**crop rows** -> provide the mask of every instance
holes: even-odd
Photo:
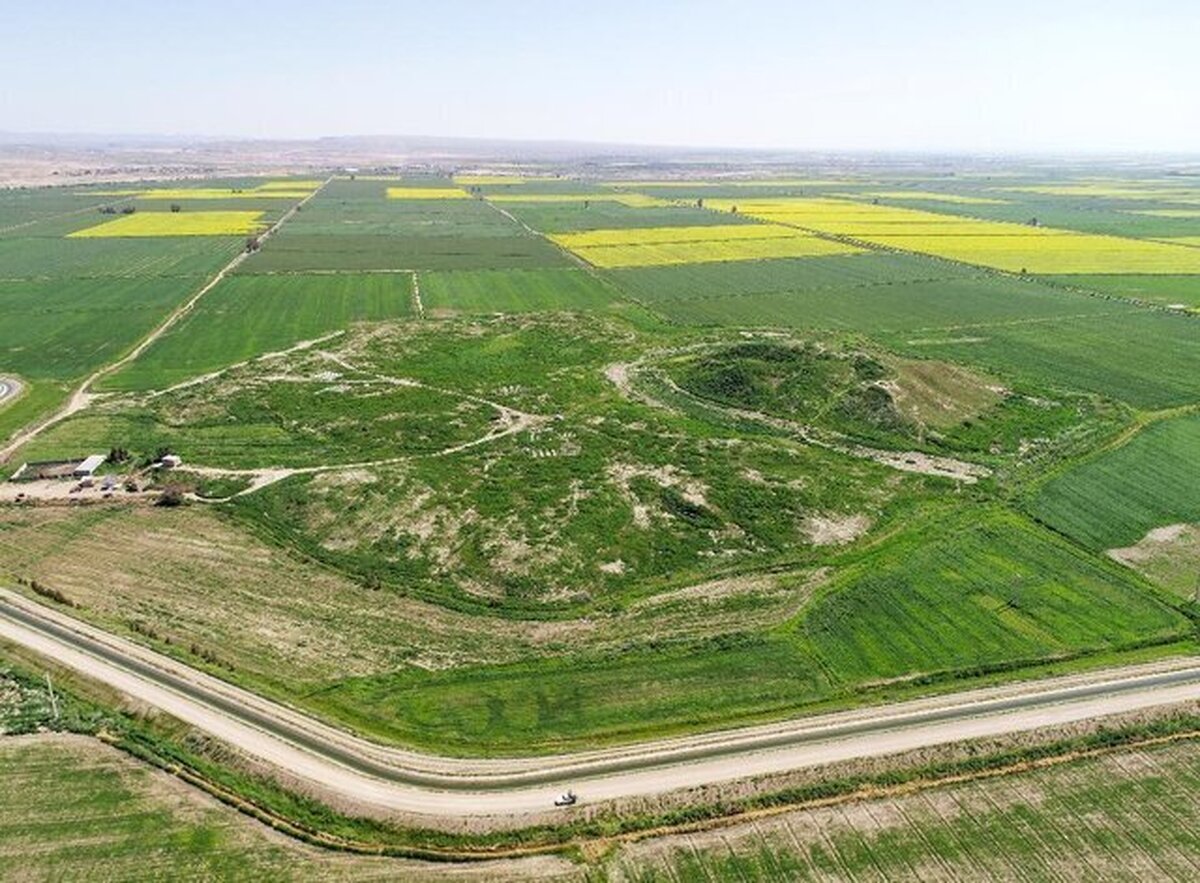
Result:
[[[263,211],[252,211],[159,212],[139,212],[121,217],[68,234],[73,238],[137,237],[212,236],[249,235],[260,231],[267,225],[262,221]]]
[[[594,266],[604,268],[649,266],[823,256],[859,252],[859,248],[805,234],[774,224],[660,228],[625,228],[550,235],[552,240]]]
[[[838,235],[880,246],[916,252],[1013,272],[1049,274],[1098,273],[1200,273],[1200,250],[1190,250],[1173,244],[1075,232],[1034,225],[981,220],[975,218],[832,199],[765,199],[742,201],[724,199],[709,202],[714,209],[744,213],[763,220]]]

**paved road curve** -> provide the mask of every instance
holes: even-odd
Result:
[[[0,588],[0,636],[27,647],[201,729],[315,786],[319,791],[370,815],[403,812],[443,818],[531,815],[548,811],[555,793],[574,786],[583,802],[644,795],[844,760],[876,756],[965,739],[999,735],[1200,698],[1200,661],[1184,660],[965,693],[769,725],[547,758],[467,759],[436,757],[368,742],[11,593]]]

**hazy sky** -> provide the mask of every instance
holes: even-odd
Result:
[[[993,0],[854,0],[732,0],[568,0],[329,2],[254,0],[203,2],[5,2],[0,5],[0,130],[298,137],[341,134],[419,134],[745,147],[1015,151],[1200,151],[1200,0]]]

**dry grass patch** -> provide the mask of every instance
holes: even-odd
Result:
[[[1191,599],[1200,594],[1200,525],[1180,523],[1154,529],[1133,546],[1108,550],[1109,557],[1133,569],[1152,581],[1169,589],[1182,597]]]
[[[1000,382],[964,367],[943,361],[893,358],[887,360],[898,376],[884,384],[891,393],[897,408],[915,422],[937,429],[949,428],[977,415],[1003,400],[1005,391]]]

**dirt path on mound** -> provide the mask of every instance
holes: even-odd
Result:
[[[991,469],[981,465],[946,457],[931,455],[916,451],[896,451],[874,448],[854,442],[842,435],[751,410],[723,406],[700,398],[680,387],[669,378],[660,374],[655,377],[674,393],[705,409],[733,418],[755,422],[780,431],[804,443],[862,459],[867,459],[896,470],[949,478],[970,485],[991,474]],[[605,376],[624,396],[670,411],[670,405],[655,398],[644,389],[635,389],[633,381],[638,371],[646,369],[642,362],[611,364],[604,369]]]
[[[209,478],[241,478],[250,480],[249,486],[233,495],[221,498],[206,498],[189,495],[193,499],[205,502],[225,502],[251,493],[290,477],[342,472],[388,466],[416,460],[445,457],[519,433],[540,428],[550,421],[549,417],[523,411],[487,398],[428,384],[408,378],[396,377],[360,368],[335,353],[322,351],[319,355],[348,372],[367,376],[376,381],[398,387],[419,388],[482,405],[493,409],[498,416],[494,426],[481,436],[430,453],[410,454],[382,459],[304,467],[267,467],[256,469],[235,469],[188,464],[187,471]]]

